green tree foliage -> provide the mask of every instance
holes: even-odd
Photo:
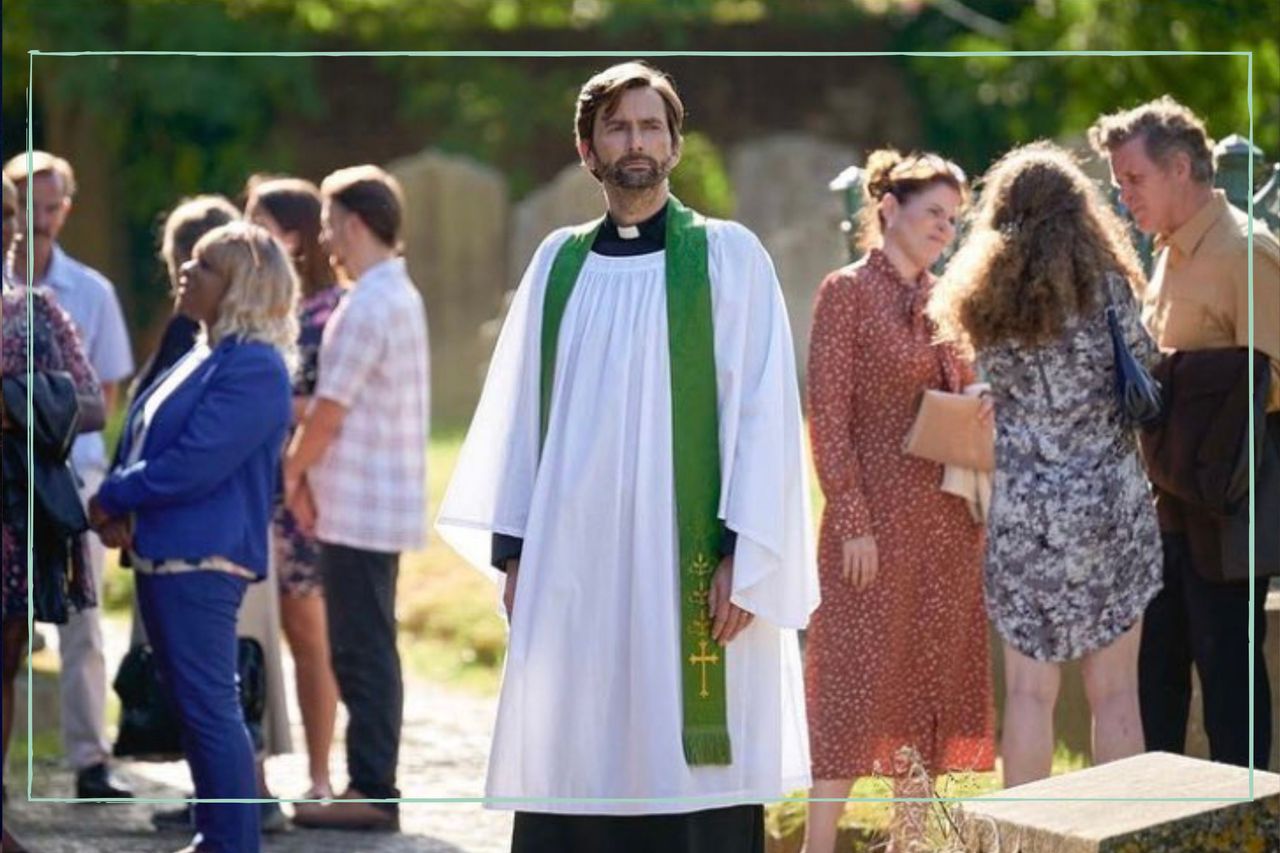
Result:
[[[887,50],[1253,50],[1255,139],[1272,159],[1280,156],[1280,4],[1248,0],[1129,2],[1091,0],[499,0],[5,0],[3,36],[4,154],[21,150],[29,47],[51,50],[332,50],[587,49],[624,44],[639,51],[701,48],[708,33],[725,49],[800,49],[816,34],[853,32],[870,19],[893,37],[880,47]],[[149,268],[157,214],[183,195],[201,191],[236,192],[249,171],[293,168],[297,151],[275,137],[281,126],[344,121],[328,113],[333,80],[322,59],[40,57],[36,62],[36,140],[41,143],[68,111],[94,117],[94,134],[118,167],[134,267]],[[1036,138],[1081,134],[1097,115],[1170,92],[1205,116],[1214,136],[1248,132],[1247,59],[1217,56],[1021,58],[972,56],[960,58],[901,57],[915,97],[901,107],[920,110],[926,143],[978,173],[1007,147]],[[469,155],[503,170],[517,199],[573,158],[570,104],[585,73],[603,61],[566,59],[502,61],[388,57],[378,61],[400,127],[424,130],[417,144]],[[729,214],[733,197],[714,133],[694,122],[675,186],[684,197],[712,213]]]
[[[1244,56],[1022,57],[915,58],[909,65],[925,105],[924,116],[930,143],[980,170],[1007,147],[1039,138],[1081,135],[1100,114],[1126,108],[1167,93],[1191,107],[1206,119],[1212,136],[1249,133],[1249,60]],[[1280,158],[1280,55],[1275,34],[1280,31],[1280,5],[1249,0],[1138,2],[1099,2],[1095,0],[1039,0],[1018,4],[1017,12],[989,32],[962,31],[947,40],[950,49],[961,51],[1090,50],[1253,51],[1254,140],[1273,159]],[[903,31],[904,42],[919,37],[931,22],[922,19]]]

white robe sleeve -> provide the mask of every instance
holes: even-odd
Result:
[[[470,563],[497,581],[504,576],[490,565],[491,536],[494,532],[523,538],[538,468],[540,436],[540,344],[543,295],[552,262],[572,229],[565,228],[552,233],[539,247],[520,282],[500,332],[482,392],[439,511],[435,525],[442,538]]]
[[[804,628],[820,597],[812,531],[807,459],[793,344],[783,297],[771,259],[754,234],[736,223],[712,221],[708,228],[710,276],[713,290],[722,478],[719,516],[736,534],[732,603],[782,628]]]

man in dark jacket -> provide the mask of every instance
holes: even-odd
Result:
[[[1267,355],[1272,375],[1267,410],[1280,410],[1280,246],[1261,221],[1252,223],[1252,342],[1250,338],[1249,222],[1246,215],[1229,204],[1223,192],[1215,189],[1211,144],[1200,118],[1167,96],[1136,108],[1100,118],[1089,132],[1094,149],[1108,159],[1121,199],[1142,231],[1156,236],[1158,250],[1155,271],[1144,298],[1144,321],[1163,352],[1180,352],[1251,346]],[[1266,768],[1272,733],[1270,688],[1262,650],[1265,641],[1267,580],[1221,582],[1220,565],[1207,565],[1204,548],[1193,551],[1187,532],[1215,520],[1207,510],[1160,491],[1157,502],[1164,544],[1164,587],[1145,612],[1139,667],[1139,690],[1147,749],[1183,753],[1190,700],[1190,667],[1194,661],[1204,694],[1203,715],[1213,761]],[[1250,595],[1256,634],[1252,657],[1247,653]],[[1254,683],[1252,751],[1250,747],[1249,677]]]

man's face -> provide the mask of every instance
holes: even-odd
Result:
[[[1175,214],[1177,201],[1189,188],[1189,170],[1185,156],[1176,152],[1169,157],[1169,162],[1162,166],[1148,156],[1144,139],[1140,134],[1110,151],[1110,162],[1113,184],[1120,191],[1120,200],[1129,211],[1138,227],[1143,233],[1165,235],[1176,229]]]
[[[328,253],[331,264],[335,267],[342,267],[347,241],[346,235],[347,229],[347,219],[352,215],[340,205],[328,198],[322,201],[320,242],[324,249]]]
[[[71,205],[71,199],[66,195],[61,176],[53,172],[43,172],[35,175],[32,180],[32,217],[35,255],[42,257],[47,256],[65,224]],[[25,253],[26,207],[27,181],[16,182],[19,196],[18,222],[19,226],[15,249],[20,253]]]
[[[657,90],[647,86],[627,90],[621,95],[612,113],[605,115],[603,111],[596,115],[590,145],[580,146],[580,155],[594,176],[605,183],[623,189],[646,189],[659,185],[669,175],[679,160],[679,147],[673,143],[664,100]]]

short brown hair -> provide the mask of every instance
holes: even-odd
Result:
[[[858,246],[865,252],[878,245],[883,233],[884,221],[879,209],[879,202],[886,195],[891,194],[901,203],[937,184],[949,186],[967,200],[968,186],[963,170],[939,155],[931,153],[915,153],[905,156],[894,149],[879,149],[870,154],[863,172],[864,203],[858,215]]]
[[[205,194],[181,200],[167,216],[164,223],[159,253],[169,272],[171,283],[176,286],[178,268],[191,257],[196,243],[208,232],[220,226],[236,221],[239,217],[239,212],[223,195]]]
[[[330,265],[327,254],[320,245],[321,217],[321,197],[318,188],[309,181],[300,178],[255,175],[248,180],[245,213],[247,217],[256,207],[260,207],[286,232],[292,232],[298,235],[297,253],[293,259],[300,281],[303,296],[308,297],[334,284],[336,277]]]
[[[401,249],[400,236],[403,219],[404,199],[399,182],[390,174],[377,166],[367,164],[338,169],[324,179],[320,188],[322,195],[340,204],[346,210],[357,216],[382,243],[397,250]]]
[[[657,91],[664,101],[669,129],[673,146],[679,143],[685,113],[684,106],[670,78],[664,73],[641,61],[632,61],[613,66],[592,76],[581,88],[577,101],[575,115],[575,140],[579,145],[585,142],[590,145],[596,114],[603,114],[606,118],[613,113],[624,92],[637,88],[650,87]]]
[[[1096,153],[1107,158],[1114,149],[1139,136],[1144,140],[1144,149],[1148,157],[1163,168],[1167,166],[1170,155],[1175,151],[1181,150],[1187,154],[1190,163],[1191,177],[1199,183],[1207,184],[1213,181],[1215,171],[1212,152],[1212,140],[1208,137],[1203,121],[1191,110],[1167,95],[1128,110],[1124,110],[1099,118],[1088,131],[1089,142]]]
[[[32,150],[31,155],[31,168],[28,174],[27,155],[25,151],[14,156],[6,162],[3,171],[15,185],[25,184],[28,179],[28,175],[57,174],[61,179],[65,197],[72,198],[75,194],[77,187],[73,169],[67,160],[42,150]]]

